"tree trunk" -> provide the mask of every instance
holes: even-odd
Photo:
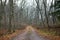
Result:
[[[43,0],[44,7],[45,13],[46,21],[48,29],[48,31],[50,27],[49,26],[48,18],[46,10],[46,0]]]
[[[13,12],[13,0],[9,0],[10,11],[9,16],[9,34],[12,30],[12,24]]]

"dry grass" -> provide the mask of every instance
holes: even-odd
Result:
[[[36,32],[37,31],[39,35],[49,39],[52,40],[60,40],[60,36],[56,36],[55,33],[56,32],[51,31],[53,32],[49,32],[44,30],[44,31],[39,29],[39,31],[37,28]]]

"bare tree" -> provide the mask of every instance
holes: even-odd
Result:
[[[12,24],[13,12],[13,0],[9,0],[10,9],[9,16],[9,32],[11,32],[12,28]]]
[[[43,2],[45,13],[46,20],[47,26],[49,29],[49,25],[47,13],[46,7],[47,9],[46,4],[46,2],[48,1],[44,0],[43,1]]]

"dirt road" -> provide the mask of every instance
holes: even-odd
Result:
[[[13,38],[11,39],[14,40],[48,40],[50,39],[44,38],[43,37],[38,35],[35,30],[31,27],[27,27],[27,29],[24,33],[20,34]]]

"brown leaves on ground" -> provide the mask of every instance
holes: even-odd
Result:
[[[60,36],[49,35],[49,34],[42,32],[44,31],[38,30],[36,28],[36,31],[39,35],[45,37],[43,38],[47,38],[51,40],[60,40]]]
[[[20,34],[25,30],[16,30],[15,32],[11,34],[7,34],[0,37],[0,40],[9,40],[14,37],[18,35],[19,34]]]

